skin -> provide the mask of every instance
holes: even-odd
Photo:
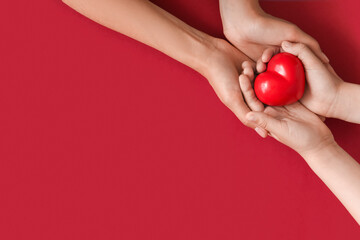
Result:
[[[262,56],[257,62],[256,70],[260,73],[266,70],[266,63],[269,62],[272,56],[280,51],[284,51],[292,54],[296,56],[302,61],[305,71],[307,83],[304,94],[300,101],[304,106],[313,112],[321,116],[340,119],[346,121],[356,123],[360,123],[360,111],[354,111],[354,109],[360,109],[360,85],[344,82],[336,73],[329,63],[324,63],[318,59],[314,53],[305,45],[301,43],[294,43],[283,41],[281,49],[269,49],[265,50]],[[264,105],[256,98],[250,83],[254,80],[254,75],[252,65],[247,62],[243,62],[244,72],[240,77],[240,84],[243,91],[251,101],[252,108],[260,112]]]
[[[279,47],[282,41],[300,42],[308,45],[323,62],[327,62],[329,61],[325,54],[321,50],[318,42],[295,25],[282,19],[271,16],[263,11],[260,6],[258,0],[219,0],[220,10],[223,26],[224,34],[229,41],[236,47],[248,56],[255,61],[259,59],[265,49]]]
[[[323,122],[318,114],[323,114],[328,117],[335,117],[352,122],[360,123],[360,110],[353,113],[352,109],[360,109],[359,97],[360,91],[359,85],[342,82],[330,66],[323,63],[305,45],[285,42],[281,45],[285,51],[298,56],[302,61],[305,67],[308,88],[300,102],[281,107],[265,107],[256,97],[251,85],[254,78],[253,70],[249,64],[244,62],[244,72],[239,79],[245,100],[252,110],[246,117],[258,127],[254,128],[258,134],[264,138],[268,135],[293,149],[301,155],[312,169],[329,188],[341,202],[360,225],[360,165],[337,144],[331,132]],[[265,51],[263,56],[268,61],[267,56],[276,52]]]
[[[319,49],[317,42],[303,32],[294,25],[266,14],[261,10],[256,1],[237,0],[235,12],[227,10],[233,7],[234,2],[220,0],[221,14],[223,21],[225,33],[233,45],[223,39],[215,38],[192,27],[147,0],[63,0],[63,2],[75,10],[98,23],[143,43],[160,51],[200,73],[207,79],[220,99],[247,127],[256,127],[244,117],[250,110],[244,101],[238,80],[238,77],[242,70],[242,62],[251,60],[247,55],[254,58],[261,53],[263,49],[272,44],[276,45],[281,41],[290,37],[289,40],[303,41]],[[272,40],[273,31],[278,32],[283,32],[283,36]],[[242,19],[233,17],[237,10]],[[241,28],[232,28],[231,26],[241,26]],[[251,25],[255,26],[249,29]]]

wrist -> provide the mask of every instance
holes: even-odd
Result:
[[[209,67],[208,63],[212,57],[212,56],[216,50],[217,51],[216,43],[217,39],[209,35],[205,34],[200,38],[198,39],[194,42],[193,48],[190,52],[191,56],[188,61],[188,63],[184,63],[187,65],[202,75],[202,76],[207,77],[207,74]]]
[[[350,96],[346,96],[346,90],[348,87],[348,83],[341,81],[340,81],[337,87],[336,92],[334,99],[330,105],[328,113],[326,117],[336,118],[339,119],[346,120],[347,116],[347,114],[349,111],[346,104],[344,104],[344,97],[347,98]]]
[[[308,165],[312,166],[316,164],[321,164],[323,165],[328,163],[326,162],[330,159],[329,155],[334,154],[340,148],[334,139],[333,136],[331,136],[321,143],[316,145],[315,147],[305,151],[299,152],[298,152],[305,160],[308,164]]]
[[[170,50],[166,52],[164,50],[163,52],[178,61],[182,63],[191,68],[199,73],[204,76],[206,72],[207,67],[206,65],[207,59],[214,50],[216,38],[209,35],[196,29],[190,27],[181,30],[181,34],[178,38],[179,42],[178,47],[174,47],[174,44],[170,45]]]

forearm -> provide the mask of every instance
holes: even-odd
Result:
[[[341,84],[339,88],[338,95],[334,104],[333,117],[341,119],[346,121],[360,124],[360,85],[356,84],[348,83],[345,82]]]
[[[206,60],[213,45],[213,38],[206,34],[195,29],[148,1],[144,0],[63,0],[63,2],[87,17],[107,27],[130,37],[156,49],[203,74],[206,64]]]
[[[312,169],[336,196],[359,224],[360,224],[360,164],[357,162],[340,147],[335,142],[332,146],[324,148],[312,153],[303,156]]]

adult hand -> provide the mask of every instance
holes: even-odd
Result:
[[[252,127],[256,126],[252,123],[249,123],[245,117],[245,116],[250,110],[244,101],[240,87],[239,80],[239,76],[242,69],[242,64],[246,59],[249,66],[254,65],[253,62],[242,53],[226,41],[221,39],[217,39],[214,43],[215,48],[209,56],[206,65],[206,70],[202,73],[206,77],[221,101],[247,126]]]
[[[217,94],[223,103],[232,110],[239,119],[248,126],[245,115],[249,110],[243,99],[240,89],[238,78],[241,68],[241,62],[250,59],[226,41],[224,40],[212,37],[188,25],[179,19],[165,11],[149,1],[144,0],[138,1],[119,0],[115,1],[111,0],[92,1],[82,0],[62,0],[67,4],[84,15],[103,25],[137,40],[164,53],[198,72],[207,78]]]
[[[264,12],[258,3],[258,0],[220,0],[220,9],[224,34],[229,41],[236,47],[248,56],[255,61],[260,57],[265,49],[271,47],[279,47],[282,41],[300,42],[308,45],[313,52],[324,62],[328,62],[329,60],[321,50],[318,42],[295,25],[286,21],[272,16]]]

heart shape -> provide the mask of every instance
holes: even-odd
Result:
[[[266,72],[264,72],[258,75],[255,80],[254,87],[255,93],[258,99],[265,104],[273,106],[278,106],[287,105],[296,102],[303,96],[305,85],[305,75],[304,68],[301,61],[294,55],[287,53],[278,53],[268,63]]]

